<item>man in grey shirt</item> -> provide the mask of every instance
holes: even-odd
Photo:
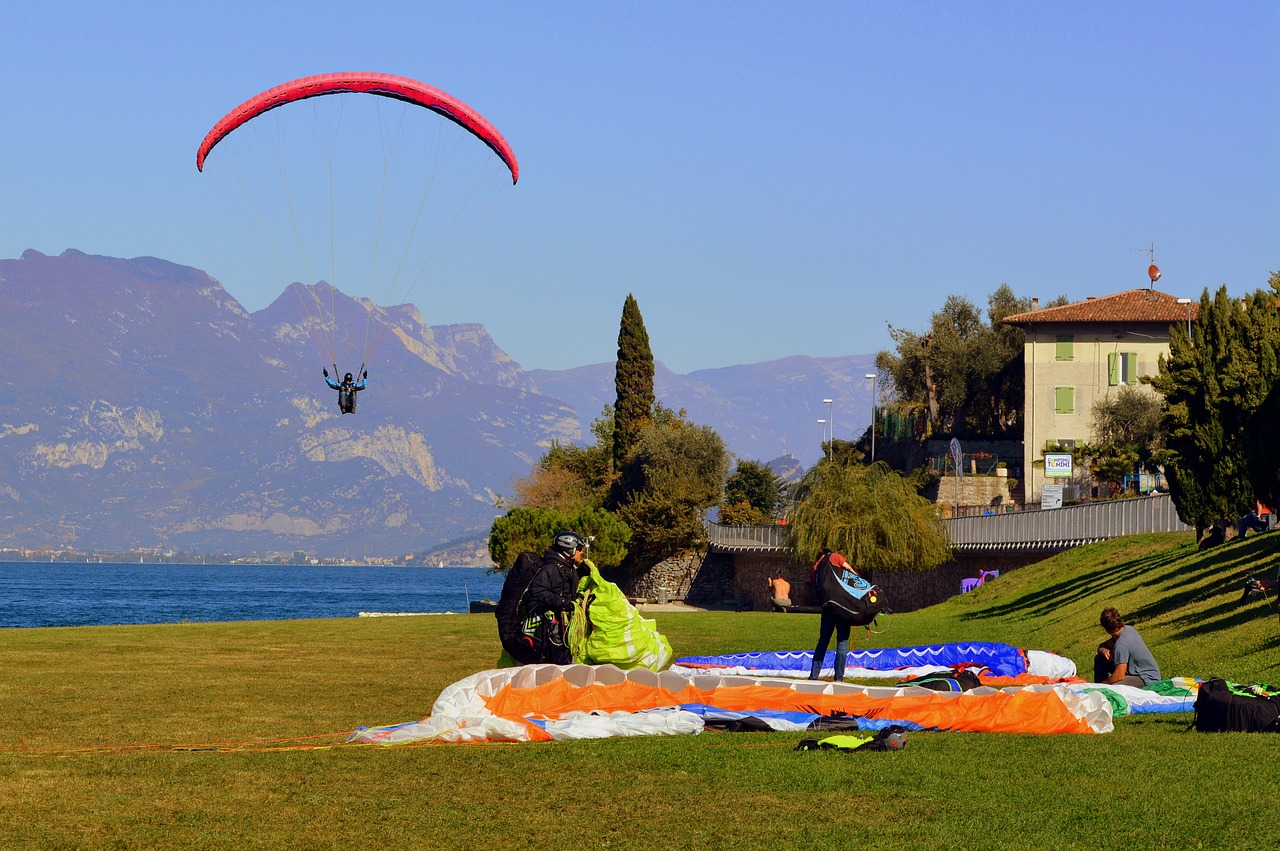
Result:
[[[1160,680],[1161,676],[1157,663],[1142,638],[1134,628],[1125,624],[1117,609],[1108,607],[1100,615],[1100,625],[1112,637],[1099,646],[1094,665],[1095,682],[1107,684],[1124,684],[1140,688]]]

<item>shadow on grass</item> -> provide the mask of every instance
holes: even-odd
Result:
[[[1105,563],[1095,568],[1014,598],[1006,603],[963,615],[961,619],[972,620],[1001,619],[1011,617],[1044,617],[1064,607],[1110,590],[1188,558],[1194,551],[1185,553],[1185,546],[1145,555],[1119,563]]]
[[[1244,581],[1251,576],[1257,576],[1269,570],[1269,564],[1260,572],[1259,565],[1274,559],[1280,541],[1267,538],[1254,538],[1220,547],[1207,557],[1191,562],[1192,566],[1186,572],[1171,573],[1160,582],[1158,587],[1169,590],[1167,595],[1125,614],[1126,619],[1142,620],[1184,611],[1174,617],[1171,623],[1177,630],[1175,637],[1192,638],[1207,631],[1218,631],[1235,628],[1256,619],[1266,602],[1257,598],[1243,599]],[[1204,603],[1214,600],[1218,601],[1206,608]]]

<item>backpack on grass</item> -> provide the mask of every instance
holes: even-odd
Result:
[[[827,553],[820,558],[813,568],[813,584],[824,611],[833,615],[839,620],[852,626],[864,626],[872,623],[884,607],[884,599],[879,588],[859,575],[839,553]]]
[[[1241,685],[1215,677],[1201,683],[1194,705],[1195,714],[1193,724],[1196,730],[1206,732],[1240,731],[1245,732],[1280,732],[1280,689],[1263,684]]]

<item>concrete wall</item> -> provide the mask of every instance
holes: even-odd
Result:
[[[781,576],[792,584],[791,598],[794,606],[802,608],[818,607],[818,603],[810,583],[811,565],[802,565],[785,556],[761,554],[734,554],[735,565],[734,588],[739,607],[746,609],[769,611],[771,603],[767,580],[771,576]],[[962,578],[977,575],[978,565],[954,562],[928,571],[906,573],[882,571],[875,573],[871,579],[883,592],[888,609],[895,612],[913,611],[945,600],[959,593]]]
[[[657,602],[680,600],[700,607],[763,611],[771,610],[771,599],[767,579],[780,576],[790,582],[793,607],[816,608],[818,604],[810,584],[810,565],[803,565],[784,555],[757,553],[690,553],[663,562],[642,576],[623,578],[617,582],[629,598]],[[1002,574],[1048,557],[1051,552],[1019,555],[995,554],[968,556],[929,571],[905,573],[882,571],[873,576],[873,580],[881,589],[892,612],[909,612],[942,602],[960,593],[961,580],[978,576],[979,570],[998,570]]]

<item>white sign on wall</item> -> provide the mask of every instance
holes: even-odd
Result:
[[[1041,495],[1041,509],[1047,509],[1058,508],[1062,507],[1063,495],[1063,486],[1060,484],[1046,484],[1042,486]]]

